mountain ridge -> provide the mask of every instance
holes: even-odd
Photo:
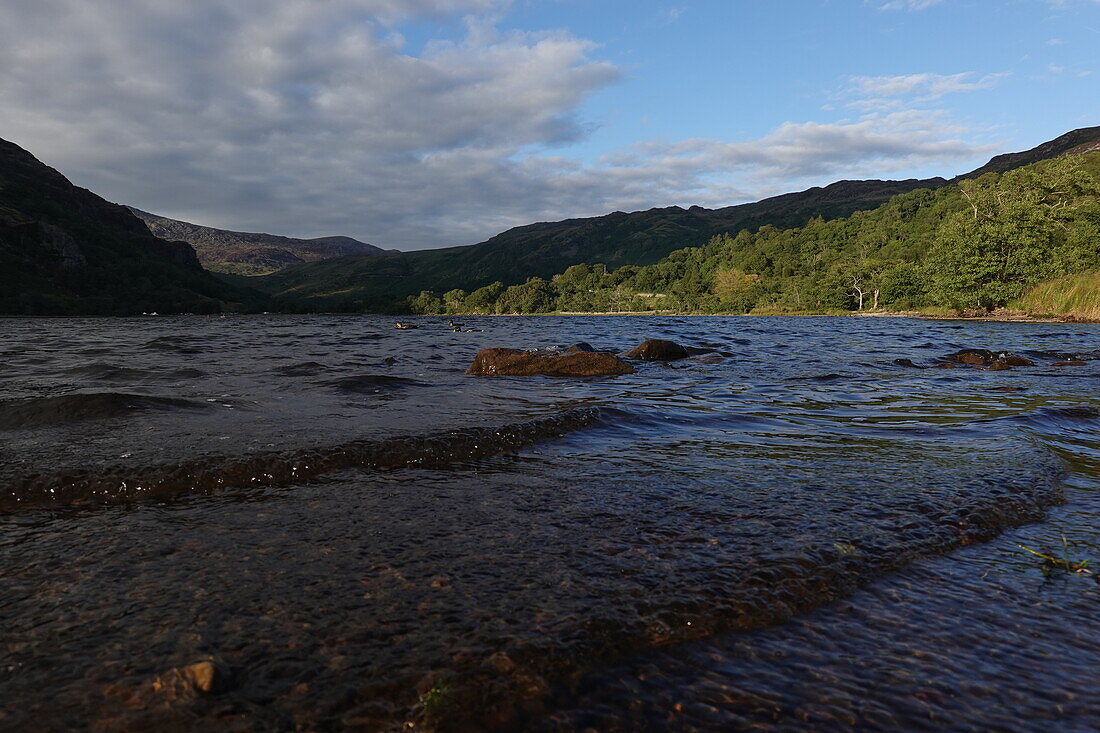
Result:
[[[164,239],[185,241],[194,248],[199,260],[206,269],[217,272],[251,275],[267,274],[291,265],[350,255],[371,255],[386,252],[382,248],[345,236],[329,236],[305,239],[269,234],[219,229],[161,216],[128,205],[129,210],[144,222],[153,234]]]
[[[997,155],[982,167],[950,179],[846,180],[719,209],[668,207],[528,224],[509,229],[474,245],[380,255],[366,259],[353,256],[294,266],[254,280],[253,285],[294,309],[355,310],[387,308],[396,300],[427,290],[441,294],[454,289],[471,290],[499,281],[507,286],[534,277],[548,278],[576,263],[603,263],[609,268],[654,263],[676,249],[705,244],[713,235],[770,225],[779,228],[798,227],[815,218],[834,219],[879,206],[896,195],[922,188],[936,188],[989,172],[1000,172],[1100,144],[1100,126],[1077,129],[1023,152]]]

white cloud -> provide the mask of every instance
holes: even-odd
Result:
[[[951,74],[921,73],[889,76],[859,76],[851,77],[846,88],[841,92],[840,97],[854,98],[856,106],[879,108],[899,104],[903,98],[906,103],[934,101],[946,95],[993,88],[1007,73],[995,73],[980,75],[974,71]]]
[[[564,32],[498,32],[492,21],[509,0],[147,0],[136,11],[132,0],[6,0],[0,8],[0,136],[13,140],[103,196],[155,212],[214,226],[304,236],[347,234],[388,247],[444,246],[478,241],[508,227],[535,221],[675,204],[723,205],[832,180],[970,159],[985,151],[935,113],[892,113],[844,123],[785,123],[761,139],[735,143],[711,140],[640,144],[588,167],[548,150],[584,138],[591,128],[576,112],[588,97],[620,77],[618,68],[599,60],[594,44]],[[468,15],[459,40],[431,42],[410,51],[399,34],[403,18]],[[914,84],[913,89],[945,90],[952,82]],[[953,81],[955,87],[983,83],[979,80]]]

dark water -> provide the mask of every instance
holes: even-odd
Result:
[[[533,728],[555,730],[881,728],[1088,730],[1100,723],[1100,586],[1087,574],[1048,573],[1016,544],[1099,561],[1100,453],[1100,330],[1097,326],[807,318],[467,318],[479,333],[452,333],[443,319],[423,319],[419,331],[397,331],[383,318],[258,317],[0,320],[0,729],[244,729]],[[669,365],[646,363],[632,376],[583,380],[466,377],[462,371],[482,346],[563,347],[579,341],[625,351],[646,337],[667,338],[719,353]],[[967,346],[1012,351],[1037,363],[1010,370],[916,368]],[[214,693],[198,693],[172,669],[211,659],[219,671]]]

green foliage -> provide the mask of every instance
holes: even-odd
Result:
[[[794,312],[837,312],[878,309],[992,309],[1017,299],[1031,286],[1051,278],[1100,267],[1100,154],[1082,157],[1066,157],[933,190],[920,189],[897,196],[878,208],[831,221],[814,217],[803,227],[783,230],[767,224],[756,230],[713,236],[705,246],[677,249],[652,265],[608,269],[602,265],[576,264],[547,280],[537,277],[507,288],[499,281],[463,297],[463,291],[451,291],[442,302],[430,292],[409,300],[420,313],[425,304],[438,303],[439,311],[493,313],[668,311],[689,313]]]

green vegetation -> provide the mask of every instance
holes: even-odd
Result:
[[[1071,559],[1068,540],[1063,535],[1062,540],[1062,556],[1058,557],[1052,552],[1039,552],[1021,544],[1016,545],[1021,549],[1042,560],[1042,567],[1044,575],[1050,575],[1056,572],[1089,575],[1100,583],[1100,576],[1096,576],[1091,569],[1089,560],[1077,560]]]
[[[879,207],[828,222],[819,217],[798,228],[782,230],[770,225],[712,237],[707,245],[676,250],[651,265],[610,268],[602,264],[576,264],[549,278],[535,277],[507,288],[500,280],[474,290],[422,291],[402,304],[411,312],[424,314],[673,311],[683,313],[786,313],[909,310],[984,312],[1016,302],[1048,305],[1049,312],[1095,313],[1098,295],[1096,270],[1100,269],[1100,154],[1053,159],[1003,173],[990,173],[933,190],[921,189],[898,195]],[[1072,276],[1037,288],[1039,283]]]
[[[826,187],[778,196],[758,202],[717,209],[668,207],[629,213],[617,212],[599,217],[532,224],[508,230],[478,245],[355,257],[346,257],[288,267],[265,277],[254,278],[250,285],[276,296],[283,309],[298,311],[344,311],[405,312],[405,298],[429,291],[439,296],[460,289],[468,293],[499,282],[502,286],[523,285],[531,277],[547,280],[579,262],[602,262],[608,270],[654,264],[678,248],[702,246],[715,235],[769,225],[782,228],[799,226],[816,217],[831,219],[878,206],[893,196],[925,186],[939,187],[948,183],[940,178],[923,181],[841,181]]]
[[[1040,284],[1030,289],[1019,299],[1010,303],[1010,307],[1037,314],[1055,314],[1074,317],[1081,320],[1100,321],[1100,271],[1089,271],[1054,279]]]

